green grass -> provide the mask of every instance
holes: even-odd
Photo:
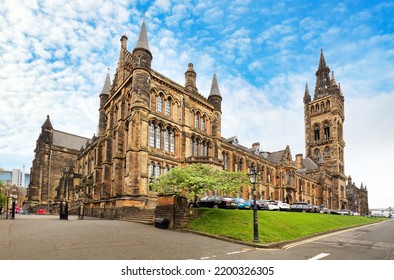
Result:
[[[297,239],[319,233],[361,225],[376,222],[383,219],[354,216],[348,216],[307,213],[282,212],[264,211],[258,211],[259,239],[261,243],[274,243]],[[223,237],[239,240],[252,243],[253,235],[253,211],[245,210],[236,210],[214,209],[200,208],[198,217],[186,226],[188,229]]]

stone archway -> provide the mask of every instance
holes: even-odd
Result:
[[[285,202],[289,204],[293,204],[293,198],[291,193],[288,193],[285,199]]]

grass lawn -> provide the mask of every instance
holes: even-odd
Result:
[[[360,225],[372,223],[382,220],[378,218],[372,218],[356,216],[347,216],[324,214],[310,213],[265,211],[258,211],[259,239],[261,243],[272,243],[298,239],[304,237],[318,233]],[[186,227],[193,230],[252,243],[253,235],[253,211],[249,210],[236,210],[216,209],[200,208],[198,217]]]

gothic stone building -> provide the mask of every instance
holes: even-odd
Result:
[[[270,152],[261,150],[260,144],[256,143],[250,148],[240,145],[236,136],[228,138],[221,136],[221,98],[216,72],[213,76],[210,94],[206,98],[197,90],[197,76],[191,63],[187,66],[184,85],[180,85],[151,68],[152,55],[149,46],[145,23],[143,21],[136,47],[130,52],[127,47],[127,38],[124,34],[121,38],[119,61],[112,85],[108,73],[100,96],[99,123],[98,136],[84,142],[84,146],[73,158],[64,158],[63,165],[59,162],[57,176],[63,175],[63,179],[51,180],[50,199],[68,198],[69,200],[80,199],[94,207],[110,207],[133,206],[143,208],[155,208],[157,194],[150,189],[150,182],[169,171],[171,167],[200,163],[231,171],[249,172],[253,167],[260,174],[257,186],[258,198],[287,201],[291,203],[298,201],[303,201],[335,209],[347,207],[346,182],[347,178],[344,172],[344,151],[345,143],[343,139],[344,107],[344,97],[340,88],[327,66],[322,52],[316,76],[316,86],[312,100],[307,84],[304,97],[305,123],[305,140],[306,156],[297,153],[294,161],[289,146],[280,151]],[[44,195],[47,182],[30,184],[35,187],[34,198]],[[43,177],[35,171],[39,164],[33,164],[32,181]],[[242,196],[250,196],[250,190],[245,190]],[[66,170],[60,169],[61,164]],[[70,159],[68,165],[65,160]]]

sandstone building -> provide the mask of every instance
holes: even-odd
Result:
[[[335,209],[348,207],[347,190],[347,177],[345,173],[343,128],[344,118],[344,95],[327,65],[322,51],[316,76],[316,85],[312,99],[307,84],[304,96],[305,136],[306,155],[296,154],[294,161],[289,146],[280,151],[270,152],[261,150],[259,142],[250,147],[243,147],[235,136],[227,138],[221,135],[222,99],[216,74],[213,74],[211,89],[208,97],[202,96],[197,87],[197,75],[191,62],[186,67],[184,85],[180,85],[151,68],[152,57],[144,21],[135,48],[130,52],[127,47],[128,39],[124,34],[121,38],[118,66],[112,84],[108,73],[100,97],[98,136],[90,139],[75,136],[72,142],[80,146],[60,146],[47,131],[55,131],[45,123],[37,144],[36,157],[31,171],[30,200],[41,204],[65,198],[70,201],[82,201],[92,207],[110,207],[133,206],[141,208],[155,208],[157,194],[150,189],[150,182],[169,171],[172,167],[200,163],[231,171],[249,172],[253,167],[260,174],[257,186],[259,198],[279,200],[290,202],[302,201]],[[48,168],[52,150],[59,156],[55,167]],[[244,190],[243,196],[251,196],[250,190]]]

